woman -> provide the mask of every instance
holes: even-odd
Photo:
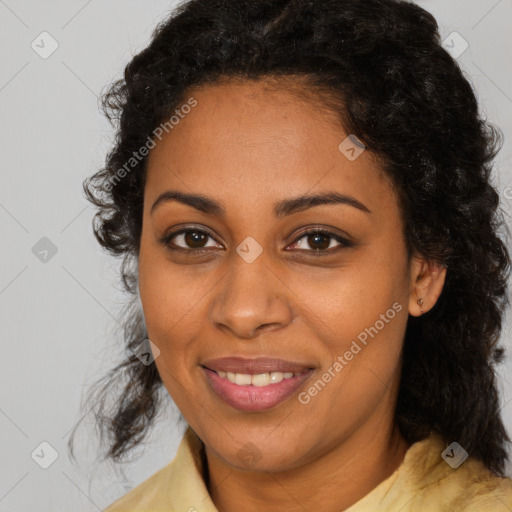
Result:
[[[124,329],[128,357],[111,372],[98,392],[97,418],[113,460],[119,460],[143,439],[161,406],[161,389],[167,390],[188,425],[174,461],[108,507],[107,511],[270,511],[365,511],[512,510],[512,481],[503,477],[508,438],[500,417],[494,367],[503,352],[497,345],[506,304],[510,258],[498,232],[502,224],[497,193],[491,184],[491,164],[499,144],[498,132],[480,118],[475,94],[456,63],[441,46],[435,18],[415,4],[397,0],[216,0],[184,3],[157,27],[150,45],[130,61],[124,75],[103,98],[106,115],[119,122],[117,141],[103,168],[84,184],[89,199],[99,208],[94,229],[101,246],[124,258],[122,278],[134,301]],[[114,383],[122,383],[120,397],[110,406]]]

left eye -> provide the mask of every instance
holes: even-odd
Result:
[[[318,230],[309,230],[304,233],[298,238],[296,240],[293,245],[299,246],[302,242],[299,241],[304,239],[313,252],[335,252],[331,250],[327,251],[327,249],[332,249],[331,242],[338,242],[340,245],[335,250],[343,246],[348,247],[352,245],[349,241],[334,233]],[[304,250],[303,246],[298,249]]]
[[[344,247],[349,247],[353,245],[350,241],[332,232],[316,229],[312,229],[303,233],[292,243],[291,247],[294,247],[302,251],[318,253],[331,253]],[[161,239],[161,243],[165,245],[169,250],[176,250],[193,251],[211,247],[205,244],[209,238],[214,240],[214,237],[207,231],[196,229],[185,228],[167,235]],[[338,242],[340,245],[333,250],[332,242]],[[171,240],[180,240],[184,245],[179,245]],[[305,247],[306,243],[311,250]]]

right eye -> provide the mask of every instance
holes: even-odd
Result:
[[[209,247],[204,243],[207,243],[208,238],[214,238],[211,233],[202,229],[191,227],[185,227],[165,235],[160,241],[166,248],[172,251],[178,250],[190,252],[203,250]],[[176,241],[172,242],[174,238]],[[180,243],[184,245],[179,245]]]

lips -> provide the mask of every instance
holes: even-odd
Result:
[[[230,406],[243,412],[262,412],[273,408],[289,399],[314,375],[315,366],[306,362],[289,361],[277,358],[264,357],[250,358],[233,356],[206,360],[201,363],[202,371],[210,390]]]
[[[303,373],[315,367],[307,363],[294,362],[276,358],[263,357],[251,359],[240,357],[225,357],[221,358],[213,359],[202,362],[201,366],[205,367],[218,373],[219,371],[224,372],[239,373],[252,375],[275,372],[290,373]]]
[[[276,383],[246,383],[237,384],[222,376],[222,371],[217,372],[202,366],[202,371],[210,390],[226,404],[240,411],[251,413],[267,411],[282,404],[296,394],[314,374],[315,370],[311,369],[299,374],[275,372],[271,374],[280,377]],[[234,375],[238,378],[242,376],[244,380],[252,376],[249,374],[231,373],[227,372],[227,376]]]

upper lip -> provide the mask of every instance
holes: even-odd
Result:
[[[233,356],[207,360],[202,363],[202,366],[217,372],[220,371],[237,373],[252,374],[279,372],[284,372],[301,373],[313,367],[308,364],[283,360],[283,359],[263,357],[250,359],[246,358]]]

